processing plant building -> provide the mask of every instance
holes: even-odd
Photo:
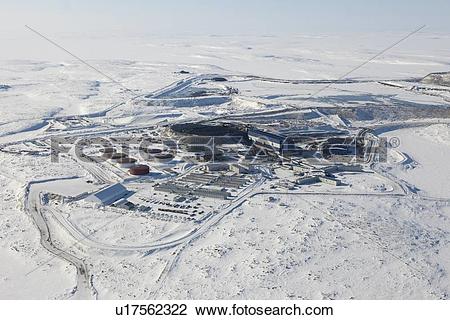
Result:
[[[131,193],[121,184],[117,182],[117,184],[112,185],[101,190],[87,197],[85,201],[93,203],[100,206],[105,206],[110,205],[120,199],[125,197]]]

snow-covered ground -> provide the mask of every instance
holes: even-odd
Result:
[[[253,198],[226,218],[205,236],[189,245],[179,257],[177,267],[173,269],[158,294],[158,298],[201,299],[420,299],[448,298],[449,280],[446,271],[449,267],[450,233],[449,207],[433,202],[414,201],[409,198],[396,198],[352,196],[279,195],[269,201],[267,194]]]
[[[89,273],[87,297],[103,299],[124,298],[223,298],[276,299],[293,298],[342,299],[447,299],[449,295],[450,249],[450,159],[449,93],[444,90],[433,92],[412,89],[422,77],[433,72],[448,71],[450,63],[450,43],[447,35],[421,33],[414,36],[347,77],[350,83],[326,84],[322,80],[337,79],[402,37],[398,34],[341,36],[243,37],[142,38],[124,41],[118,50],[94,54],[89,62],[133,91],[128,91],[69,57],[64,61],[12,60],[0,62],[0,165],[0,298],[61,299],[72,297],[80,277],[73,263],[53,256],[40,244],[40,236],[32,216],[39,214],[47,221],[54,244],[82,260]],[[335,127],[346,131],[368,126],[386,138],[398,137],[400,145],[389,150],[387,163],[370,168],[363,174],[337,174],[345,185],[339,187],[310,185],[291,191],[270,188],[277,181],[257,181],[254,192],[246,193],[220,212],[217,219],[202,228],[193,223],[180,225],[143,216],[131,216],[69,204],[40,205],[39,191],[71,196],[99,189],[102,185],[94,181],[102,174],[112,183],[123,173],[109,165],[96,167],[84,165],[67,155],[61,156],[58,164],[50,162],[49,150],[42,143],[53,135],[98,135],[123,130],[125,126],[143,128],[188,119],[199,120],[247,113],[259,120],[275,124],[297,116],[305,127]],[[286,106],[302,108],[291,112],[256,116],[253,112],[278,110]],[[225,77],[230,81],[213,83],[209,80],[215,76]],[[149,243],[162,238],[166,244],[163,248]],[[203,89],[214,94],[207,97],[194,96]],[[75,240],[97,230],[83,242]],[[37,182],[30,193],[30,182]]]
[[[398,178],[403,180],[416,187],[418,193],[434,197],[446,198],[450,198],[450,168],[449,164],[450,154],[450,125],[443,123],[422,127],[396,130],[385,134],[389,138],[394,136],[400,139],[400,146],[392,151],[394,153],[401,153],[405,158],[393,167],[393,172]]]
[[[76,270],[60,259],[52,259],[52,255],[39,245],[39,233],[28,216],[24,214],[20,201],[19,194],[23,187],[22,183],[0,176],[2,194],[0,201],[0,258],[1,262],[0,267],[0,299],[46,299],[65,298],[73,288]],[[29,272],[37,268],[33,276],[28,276]]]

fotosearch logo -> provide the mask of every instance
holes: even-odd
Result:
[[[62,155],[69,155],[75,157],[78,161],[92,163],[100,163],[111,160],[121,162],[142,160],[146,161],[169,162],[175,159],[192,163],[205,163],[214,162],[237,163],[241,162],[252,163],[279,163],[304,159],[311,163],[382,163],[387,162],[388,148],[397,148],[400,144],[400,140],[396,137],[388,138],[380,137],[368,139],[361,136],[328,138],[301,144],[291,138],[275,141],[263,138],[254,140],[240,136],[186,136],[178,139],[123,137],[84,137],[80,138],[66,137],[51,137],[51,159],[52,163],[58,163]]]

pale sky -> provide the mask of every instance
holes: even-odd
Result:
[[[369,1],[353,0],[318,0],[314,1],[276,0],[158,0],[59,0],[26,0],[10,1],[0,0],[0,19],[3,31],[16,32],[26,23],[44,31],[106,33],[111,32],[185,34],[250,34],[254,35],[267,34],[349,32],[405,31],[426,23],[430,32],[450,32],[450,1],[446,0],[373,0]]]
[[[166,40],[173,36],[184,39],[194,36],[226,35],[237,36],[262,36],[271,35],[287,37],[291,35],[342,34],[356,33],[363,34],[376,33],[387,36],[397,34],[380,45],[384,46],[422,25],[428,26],[422,32],[450,36],[450,1],[446,0],[395,0],[364,1],[360,0],[307,0],[177,0],[59,0],[0,0],[0,40],[1,44],[0,59],[62,59],[67,56],[64,52],[60,52],[28,30],[23,25],[28,25],[71,50],[86,58],[129,57],[141,50],[133,43],[134,39],[149,39],[156,36]],[[139,56],[146,58],[150,54],[143,49]]]

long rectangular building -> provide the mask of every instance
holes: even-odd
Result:
[[[190,187],[181,185],[174,183],[168,183],[159,185],[154,187],[155,190],[169,193],[180,194],[184,195],[187,194],[200,196],[214,198],[222,199],[226,199],[231,196],[231,193],[225,190],[221,190],[206,188],[198,188],[194,189]]]
[[[280,135],[273,133],[264,131],[257,129],[251,128],[249,129],[248,130],[248,135],[249,139],[260,145],[267,146],[273,148],[275,152],[281,153],[283,148],[284,141],[286,140],[286,136]]]
[[[106,206],[111,204],[124,197],[130,194],[130,191],[125,188],[122,184],[119,183],[112,185],[101,190],[87,197],[85,201],[94,203],[100,205]]]

